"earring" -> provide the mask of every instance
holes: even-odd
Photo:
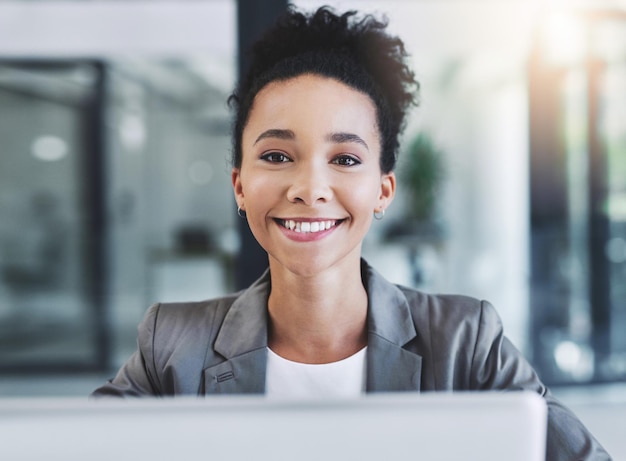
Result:
[[[381,209],[383,210],[374,210],[374,211],[373,215],[375,219],[380,221],[381,220],[384,218],[385,214],[385,209]]]
[[[237,214],[240,218],[244,218],[244,220],[247,216],[245,210],[242,210],[241,207],[238,206],[237,209]]]

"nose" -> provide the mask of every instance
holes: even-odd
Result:
[[[287,197],[290,202],[297,203],[302,203],[310,206],[319,203],[324,203],[330,200],[332,196],[332,189],[330,183],[329,172],[325,171],[324,165],[317,165],[313,162],[302,162],[295,171],[290,183],[287,193]]]

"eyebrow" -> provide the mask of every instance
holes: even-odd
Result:
[[[330,142],[339,143],[357,143],[363,145],[369,151],[369,147],[365,141],[361,137],[357,135],[352,133],[342,132],[332,133],[326,136],[326,140]]]
[[[325,138],[326,142],[339,143],[355,143],[363,145],[369,151],[369,147],[365,141],[359,136],[355,134],[346,132],[329,133]],[[255,145],[263,139],[274,138],[284,140],[294,140],[296,136],[292,130],[286,129],[268,129],[259,135],[254,142]]]
[[[255,141],[254,144],[256,144],[260,141],[267,138],[275,138],[285,140],[291,140],[295,139],[295,135],[293,131],[286,129],[269,129],[260,134]]]

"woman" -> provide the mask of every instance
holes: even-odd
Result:
[[[338,16],[325,7],[309,16],[292,9],[254,46],[252,67],[230,99],[236,111],[232,181],[239,214],[247,219],[255,238],[268,253],[270,270],[248,289],[227,297],[203,302],[151,306],[139,329],[138,350],[112,380],[93,394],[125,396],[194,394],[265,393],[271,396],[357,396],[365,392],[512,389],[529,389],[544,395],[549,406],[548,459],[608,459],[607,455],[574,415],[555,400],[520,353],[505,339],[497,313],[488,303],[460,296],[434,296],[391,284],[361,259],[361,245],[374,217],[380,217],[394,198],[396,182],[393,170],[406,111],[413,103],[418,84],[406,63],[403,42],[384,33],[385,25],[371,17],[358,20],[353,12]]]

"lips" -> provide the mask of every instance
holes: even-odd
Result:
[[[341,220],[305,220],[307,221],[290,219],[277,219],[278,224],[285,228],[298,233],[315,233],[325,231],[331,229],[341,222]]]

